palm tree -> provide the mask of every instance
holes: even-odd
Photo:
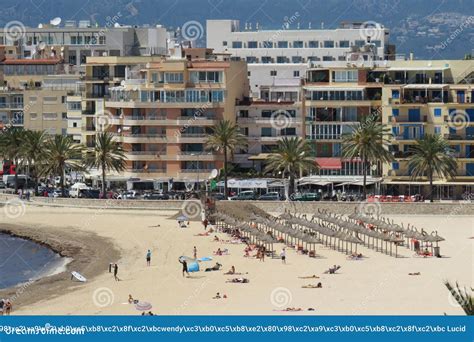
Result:
[[[15,194],[18,190],[18,179],[19,163],[23,161],[22,148],[21,148],[25,138],[25,132],[22,128],[12,127],[5,130],[0,134],[0,149],[4,158],[5,159],[11,161],[15,166],[15,173],[14,177],[15,183]]]
[[[88,167],[93,167],[101,169],[102,177],[102,190],[103,198],[105,198],[106,188],[106,172],[111,170],[119,172],[124,170],[126,158],[122,146],[113,139],[113,135],[109,132],[101,132],[96,137],[96,142],[92,151],[87,154],[85,164]]]
[[[28,176],[32,175],[34,183],[35,194],[38,195],[38,179],[45,167],[45,157],[47,152],[46,145],[48,139],[48,135],[43,131],[34,131],[26,130],[24,139],[25,138],[24,142],[21,147],[22,153],[25,159],[28,164]]]
[[[266,166],[264,171],[272,173],[281,171],[283,175],[288,174],[289,178],[289,196],[294,193],[294,187],[295,179],[300,173],[304,172],[315,171],[319,169],[314,157],[311,156],[311,146],[309,142],[297,137],[285,137],[279,141],[276,150],[268,157]]]
[[[228,195],[227,179],[228,173],[227,175],[228,153],[232,154],[235,149],[239,147],[243,147],[247,145],[247,140],[245,136],[241,134],[238,126],[228,120],[221,121],[212,128],[212,134],[208,138],[206,142],[207,148],[212,149],[218,151],[222,150],[224,155],[224,191],[226,198]]]
[[[409,162],[409,168],[412,170],[411,173],[412,178],[416,178],[420,176],[425,176],[428,178],[430,185],[430,201],[433,202],[433,197],[434,193],[433,188],[433,179],[436,174],[439,177],[450,177],[454,178],[456,174],[457,164],[447,141],[439,135],[426,134],[423,139],[417,140],[415,145],[408,151],[412,153]]]
[[[84,170],[82,157],[83,147],[82,145],[74,143],[70,136],[55,135],[47,142],[46,147],[47,150],[45,160],[47,160],[47,165],[45,169],[45,173],[51,173],[60,176],[60,184],[63,197],[65,194],[65,188],[64,175],[66,169],[75,170]]]
[[[378,162],[387,163],[391,162],[393,160],[393,156],[388,150],[388,146],[390,142],[389,137],[391,136],[390,129],[379,122],[376,117],[369,116],[362,120],[359,126],[350,133],[344,134],[342,136],[342,157],[352,159],[350,160],[360,158],[363,172],[363,193],[365,198],[367,194],[366,184],[368,171],[372,164],[377,164]]]
[[[455,287],[449,281],[445,281],[445,285],[451,294],[467,315],[474,316],[474,298],[472,292],[469,294],[467,288],[461,289],[456,281]],[[474,288],[471,288],[471,291],[474,291]]]

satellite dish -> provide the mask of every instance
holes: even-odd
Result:
[[[121,26],[117,21],[114,25],[115,28],[119,28]]]
[[[39,29],[43,28],[43,24],[39,23],[41,24],[38,24],[38,28],[41,28]]]
[[[61,22],[61,18],[59,17],[55,17],[54,19],[50,20],[50,24],[54,26],[58,26]]]
[[[43,50],[46,48],[46,43],[44,42],[40,42],[38,46],[38,50],[42,51]]]
[[[212,179],[216,178],[218,175],[218,171],[217,169],[213,169],[211,172],[211,174],[209,178]]]

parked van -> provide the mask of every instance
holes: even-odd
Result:
[[[82,197],[81,194],[81,190],[89,190],[90,188],[90,187],[83,183],[74,183],[70,188],[69,192],[69,196],[73,198],[77,198]]]

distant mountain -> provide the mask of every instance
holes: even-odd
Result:
[[[51,18],[59,16],[64,19],[86,19],[105,25],[115,16],[119,16],[119,22],[125,24],[160,24],[176,28],[191,20],[199,21],[205,29],[205,19],[239,19],[243,26],[245,22],[252,23],[252,28],[258,22],[261,28],[280,28],[285,17],[290,18],[298,12],[298,19],[292,27],[308,28],[311,23],[311,28],[336,28],[341,21],[376,21],[391,29],[392,42],[396,44],[399,53],[414,52],[417,58],[436,59],[462,58],[467,53],[472,53],[474,45],[474,11],[473,0],[85,0],[81,1],[63,0],[0,0],[0,24],[4,25],[12,20],[18,20],[29,26],[35,26],[42,22],[48,22]]]

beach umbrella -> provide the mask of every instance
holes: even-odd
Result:
[[[148,302],[143,302],[139,301],[135,306],[136,310],[141,311],[148,311],[152,309],[152,304]]]
[[[188,221],[188,217],[184,215],[179,215],[181,216],[178,216],[176,220],[179,221]]]

